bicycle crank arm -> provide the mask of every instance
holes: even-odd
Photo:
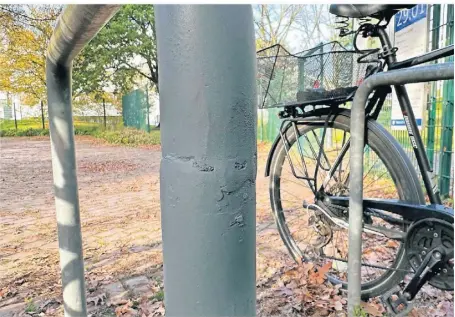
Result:
[[[415,273],[414,276],[405,288],[403,294],[408,300],[412,300],[416,295],[423,285],[432,277],[440,272],[444,263],[445,254],[442,248],[436,248],[429,252],[422,263],[418,269]]]
[[[402,292],[399,286],[392,289],[382,296],[381,299],[388,312],[394,316],[406,316],[412,308],[412,301],[423,285],[432,277],[440,272],[444,262],[445,255],[443,249],[436,248],[429,252],[411,280],[404,289]],[[396,299],[392,298],[396,295]]]

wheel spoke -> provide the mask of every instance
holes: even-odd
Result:
[[[347,262],[348,248],[348,230],[336,226],[329,219],[322,220],[326,216],[302,207],[304,201],[314,202],[315,198],[309,181],[296,178],[292,172],[289,161],[283,156],[279,173],[277,189],[280,193],[279,199],[282,213],[284,217],[278,217],[280,221],[286,221],[280,227],[287,226],[283,233],[289,236],[290,241],[295,241],[289,247],[294,250],[297,245],[296,254],[303,254],[307,259],[312,258],[319,264],[323,265],[332,258],[341,260],[331,271],[335,278],[343,281],[347,281],[347,265],[341,262]],[[288,152],[289,158],[293,164],[296,172],[301,176],[313,175],[324,193],[335,195],[349,195],[350,157],[350,152],[348,144],[350,139],[349,131],[328,127],[323,143],[320,134],[322,126],[301,127],[296,135],[300,136],[290,144]],[[379,239],[377,235],[363,233],[362,268],[361,274],[363,283],[376,281],[388,270],[397,270],[394,262],[400,247],[399,241],[396,248],[394,243],[386,243],[392,239],[384,237]],[[364,195],[370,197],[381,197],[382,193],[396,195],[397,191],[387,168],[378,154],[367,144],[364,149],[365,172],[363,176],[364,184]],[[388,223],[380,218],[381,212],[376,213],[370,213],[366,216],[371,226],[383,226],[387,225],[387,229],[395,230],[401,226],[399,219],[393,223]],[[310,216],[320,220],[310,224]],[[342,152],[344,157],[338,159]],[[322,246],[321,253],[317,248]],[[334,171],[330,171],[333,164]]]

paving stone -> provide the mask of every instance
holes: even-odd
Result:
[[[24,310],[26,304],[23,302],[19,302],[21,303],[18,303],[2,307],[0,307],[0,316],[3,317],[16,317],[20,315]]]
[[[109,297],[111,298],[123,293],[126,291],[122,284],[119,282],[115,282],[117,283],[112,283],[105,286],[104,287],[105,290],[108,296]]]
[[[93,270],[91,269],[97,268],[111,264],[116,262],[118,260],[115,258],[108,258],[104,259],[95,263],[87,268],[88,269]]]
[[[137,277],[131,278],[125,281],[124,283],[129,290],[131,290],[134,294],[139,295],[150,292],[150,283],[149,279],[145,276],[142,275]]]

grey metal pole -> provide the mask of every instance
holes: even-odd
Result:
[[[349,243],[348,260],[349,264],[348,273],[348,315],[353,317],[360,304],[361,286],[361,258],[362,242],[361,238],[363,223],[363,157],[365,125],[365,106],[370,93],[375,89],[381,86],[390,85],[394,86],[412,83],[453,79],[454,75],[454,62],[427,66],[416,67],[400,70],[395,70],[376,74],[366,79],[359,87],[356,92],[353,102],[351,113],[350,185],[349,218]]]
[[[62,275],[62,282],[65,316],[87,316],[86,304],[81,232],[77,181],[73,123],[71,101],[71,71],[61,66],[47,64],[47,74],[49,126],[51,139],[52,160],[54,184],[55,199],[60,255],[60,263]]]
[[[84,272],[77,178],[72,110],[71,76],[72,60],[95,35],[116,11],[120,6],[104,5],[70,5],[65,8],[54,31],[48,47],[46,66],[46,81],[48,98],[49,127],[50,131],[53,173],[56,211],[62,280],[64,311],[66,317],[87,317]]]
[[[155,10],[158,50],[160,105],[162,120],[161,134],[162,154],[160,180],[166,316],[255,316],[255,186],[257,160],[256,137],[256,124],[257,120],[255,76],[256,72],[256,60],[252,8],[248,5],[156,5]]]

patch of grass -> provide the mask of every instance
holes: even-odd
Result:
[[[152,129],[149,133],[131,128],[125,128],[121,126],[116,126],[115,130],[105,129],[98,124],[79,121],[75,121],[74,125],[75,125],[74,131],[75,135],[87,135],[102,139],[112,144],[133,146],[148,145],[155,145],[160,144],[160,130],[155,128]],[[49,136],[49,128],[43,129],[41,127],[41,122],[34,119],[28,119],[18,122],[18,128],[16,131],[14,124],[14,120],[0,120],[0,137],[22,137],[45,136]]]
[[[18,131],[21,130],[35,129],[42,130],[42,123],[41,118],[28,118],[21,120],[17,120],[17,127]],[[0,130],[15,130],[15,124],[14,120],[7,119],[0,119]],[[88,122],[78,120],[74,120],[74,124],[76,128],[95,128],[102,125],[98,123]],[[45,129],[49,129],[49,122],[45,120]]]
[[[0,130],[0,137],[22,137],[45,136],[49,136],[49,129],[44,129],[28,128],[26,129],[18,129],[17,131],[14,129],[4,129]],[[95,135],[99,129],[97,127],[76,127],[74,131],[76,135]]]
[[[41,118],[28,118],[21,120],[17,120],[18,130],[37,129],[42,129],[42,123]],[[14,120],[10,120],[0,119],[0,130],[7,130],[14,129],[15,131],[15,124]]]
[[[24,301],[26,302],[25,312],[28,313],[33,313],[37,311],[38,309],[33,300],[34,299],[28,298]]]
[[[16,131],[14,120],[4,120],[0,119],[0,137],[21,137],[44,136],[49,136],[49,131],[48,122],[45,122],[45,129],[42,128],[42,123],[40,118],[27,118],[29,119],[17,120],[17,129]],[[100,129],[100,125],[96,123],[90,123],[76,120],[74,123],[76,135],[91,135]]]
[[[164,291],[162,290],[160,290],[157,292],[152,296],[149,298],[152,300],[154,299],[158,301],[163,301],[164,299]]]
[[[26,129],[18,129],[17,131],[14,129],[0,130],[0,137],[11,137],[15,136],[22,137],[41,136],[45,136],[49,135],[49,130],[47,129],[28,128]]]
[[[116,144],[121,144],[133,146],[144,145],[155,145],[160,144],[160,130],[153,130],[149,133],[142,131],[128,128],[124,128],[124,129],[112,131],[111,130],[99,131],[96,136],[97,137],[105,140],[109,143]]]
[[[357,306],[355,307],[354,308],[354,316],[359,317],[368,317],[368,315],[361,306]]]
[[[75,126],[75,130],[74,128],[75,135],[89,135],[96,136],[96,134],[102,129],[96,126]]]
[[[107,245],[106,241],[102,238],[99,238],[97,241],[99,247],[105,247]]]
[[[449,207],[454,205],[454,197],[448,197],[443,200],[443,204],[446,206],[450,206]]]

